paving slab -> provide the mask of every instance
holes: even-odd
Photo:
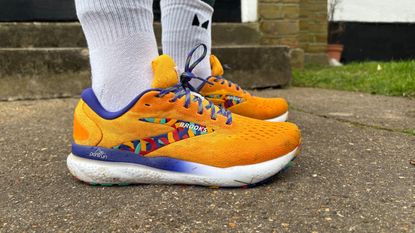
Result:
[[[364,126],[368,126],[387,130],[405,132],[415,135],[415,98],[391,97],[361,93],[333,90],[313,88],[298,88],[282,89],[277,91],[272,89],[260,91],[260,95],[267,96],[272,96],[276,93],[285,97],[292,103],[291,107],[302,112],[306,112],[321,116],[359,124]]]
[[[213,231],[228,232],[415,232],[415,167],[408,162],[414,158],[415,137],[409,134],[354,124],[319,113],[325,109],[311,103],[310,98],[325,92],[327,99],[339,92],[315,89],[291,88],[286,90],[270,90],[259,92],[260,95],[275,96],[282,94],[288,97],[295,109],[291,111],[290,120],[299,124],[303,134],[303,152],[290,169],[278,175],[268,184],[251,189],[209,189],[201,187],[176,185],[140,185],[121,187],[98,187],[86,185],[74,179],[66,169],[65,160],[70,150],[72,112],[77,99],[59,99],[28,101],[0,102],[0,201],[0,232],[209,232]],[[389,102],[407,102],[398,98],[386,97]],[[338,112],[343,111],[360,114],[356,109],[350,108],[346,111],[339,108]],[[355,105],[354,101],[344,105]],[[362,99],[373,97],[364,95]],[[361,94],[351,93],[357,97]]]

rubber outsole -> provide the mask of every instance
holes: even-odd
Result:
[[[228,188],[241,188],[243,189],[254,188],[271,183],[274,179],[275,177],[284,172],[288,170],[292,167],[294,166],[294,161],[296,157],[294,157],[294,159],[289,162],[283,169],[274,175],[262,181],[253,184],[245,185],[237,187],[229,187],[209,186],[201,186],[202,187],[206,187],[211,189]],[[115,183],[102,184],[96,183],[88,183],[81,180],[76,177],[75,178],[75,179],[82,183],[90,186],[105,187],[122,187],[134,185],[140,185],[140,184],[120,183],[117,184]],[[193,185],[195,186],[199,186],[201,185]],[[186,184],[181,184],[184,185]],[[187,185],[190,186],[192,185]]]
[[[122,186],[134,184],[180,184],[195,185],[212,187],[239,187],[248,188],[255,187],[264,183],[269,179],[288,167],[290,162],[296,158],[300,150],[297,148],[289,153],[276,159],[252,165],[238,166],[227,168],[218,168],[195,163],[195,169],[201,169],[205,172],[199,174],[195,174],[167,171],[137,164],[110,162],[100,161],[82,158],[72,154],[68,155],[67,164],[70,171],[77,179],[92,185],[109,186]]]
[[[273,122],[284,122],[288,120],[289,111],[288,113],[288,111],[283,114],[277,117],[270,119],[266,119],[266,121]]]

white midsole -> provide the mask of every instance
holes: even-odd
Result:
[[[77,156],[71,153],[67,159],[67,165],[71,173],[80,180],[90,183],[109,184],[125,183],[146,184],[186,184],[210,186],[218,186],[235,187],[258,183],[274,175],[284,168],[295,156],[298,148],[291,152],[278,158],[260,163],[249,165],[221,168],[195,163],[187,162],[194,166],[195,170],[203,171],[202,173],[194,174],[168,171],[138,164],[128,163],[108,162],[88,159]]]
[[[282,115],[275,118],[270,119],[266,119],[266,121],[273,122],[283,122],[287,121],[288,117],[288,110],[286,113],[282,114]]]

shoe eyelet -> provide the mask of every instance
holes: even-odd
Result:
[[[151,105],[146,103],[145,105],[146,107],[150,107]]]

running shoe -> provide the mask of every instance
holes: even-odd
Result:
[[[154,80],[150,89],[142,93],[123,109],[117,112],[108,112],[101,106],[92,89],[85,89],[74,113],[74,123],[72,151],[66,160],[70,173],[80,180],[91,184],[110,185],[145,184],[186,184],[208,186],[230,187],[247,186],[260,182],[274,175],[284,168],[298,154],[300,143],[300,132],[297,126],[291,123],[273,123],[240,116],[218,106],[191,91],[189,81],[196,78],[191,72],[200,60],[196,60],[192,65],[186,64],[185,73],[179,76],[176,71],[174,62],[168,55],[162,55],[153,61]]]
[[[255,96],[243,89],[238,85],[230,81],[223,78],[224,70],[217,56],[211,55],[210,59],[212,70],[212,77],[208,78],[207,82],[201,84],[197,89],[200,94],[217,105],[229,110],[233,113],[252,118],[274,122],[283,122],[287,120],[288,116],[288,104],[286,100],[282,98],[264,98]]]

